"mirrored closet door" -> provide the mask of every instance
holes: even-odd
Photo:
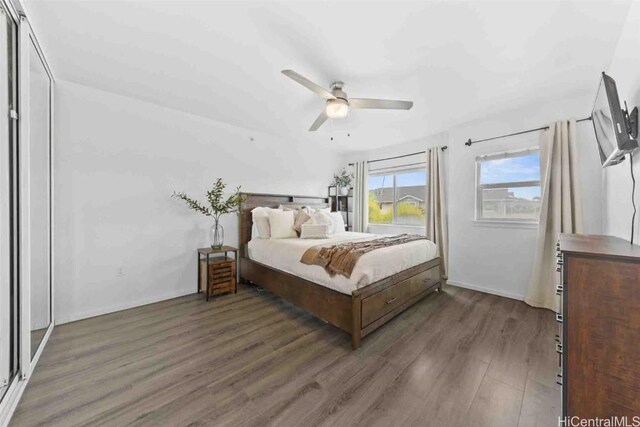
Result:
[[[54,315],[53,304],[53,168],[52,164],[53,116],[53,76],[23,11],[16,9],[17,3],[6,0],[0,0],[0,426],[7,422],[52,331]]]
[[[51,82],[44,64],[32,39],[29,42],[29,161],[29,190],[30,252],[30,292],[31,334],[30,353],[33,358],[51,322],[51,207],[50,190],[51,186],[50,109]]]
[[[29,350],[21,353],[23,364],[22,371],[28,375],[31,363],[52,323],[52,237],[51,233],[52,215],[51,132],[52,80],[42,54],[27,22],[22,18],[20,26],[20,105],[21,110],[19,148],[20,185],[21,289],[25,297],[21,302],[23,324],[28,325],[30,333],[22,334],[22,347]]]
[[[19,327],[18,257],[17,252],[18,245],[17,160],[17,146],[18,126],[16,118],[18,89],[17,84],[17,47],[18,27],[8,10],[0,2],[0,401],[2,401],[19,371],[20,354]]]

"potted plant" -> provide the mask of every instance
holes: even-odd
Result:
[[[334,185],[339,188],[340,194],[343,196],[347,196],[350,188],[353,177],[353,174],[348,174],[344,167],[339,173],[334,174],[333,178],[334,178],[332,185]]]
[[[241,186],[237,187],[234,193],[225,200],[223,196],[226,185],[222,179],[218,178],[211,189],[207,193],[208,207],[191,198],[183,192],[174,192],[172,196],[173,197],[183,200],[189,208],[204,215],[214,218],[214,223],[211,228],[211,247],[216,249],[222,247],[224,243],[224,230],[219,221],[221,216],[229,213],[238,212],[240,206],[244,198],[240,193]]]

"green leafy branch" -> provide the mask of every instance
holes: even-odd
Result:
[[[346,170],[344,167],[339,173],[334,174],[333,179],[334,177],[332,185],[334,185],[340,187],[349,187],[351,184],[352,180],[354,177],[353,173],[349,174]]]
[[[207,199],[210,206],[205,206],[198,201],[190,197],[184,192],[174,192],[171,196],[184,201],[190,209],[207,216],[213,217],[217,222],[221,215],[230,213],[237,212],[245,198],[240,194],[241,186],[236,187],[234,194],[224,200],[224,192],[226,185],[222,179],[218,178],[211,189],[207,193]]]

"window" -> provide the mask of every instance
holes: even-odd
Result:
[[[409,170],[395,171],[382,174],[370,174],[368,179],[369,197],[369,224],[391,224],[424,226],[425,222],[426,194],[426,170],[422,168]]]
[[[492,220],[530,222],[537,222],[539,217],[541,201],[540,170],[540,157],[538,149],[530,149],[521,151],[505,153],[476,157],[477,178],[476,215],[476,220]]]

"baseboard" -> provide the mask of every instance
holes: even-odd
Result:
[[[448,279],[446,283],[449,285],[481,292],[486,293],[517,300],[524,301],[524,295],[508,292],[491,288],[484,287],[453,281]]]
[[[79,312],[61,316],[56,315],[55,324],[58,325],[107,314],[115,312],[129,309],[162,301],[179,297],[195,293],[193,286],[188,289],[182,289],[148,297],[133,301],[129,301],[125,303],[112,305],[98,309]]]

